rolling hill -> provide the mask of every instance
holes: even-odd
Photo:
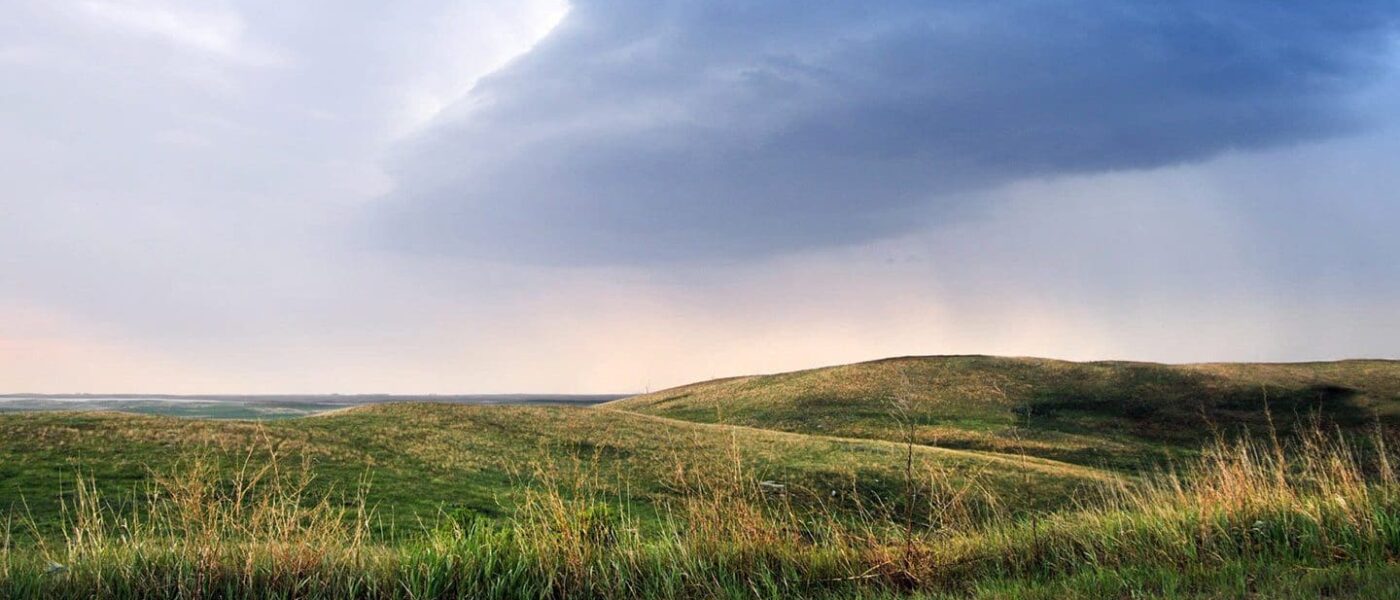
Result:
[[[748,481],[773,481],[799,501],[869,502],[898,496],[905,448],[882,440],[855,440],[694,423],[616,411],[558,406],[484,406],[404,403],[358,407],[314,417],[266,422],[199,420],[113,413],[21,413],[0,415],[0,512],[27,513],[43,524],[55,524],[79,477],[93,482],[105,498],[121,500],[122,510],[138,507],[153,477],[182,469],[197,459],[212,464],[225,475],[278,461],[283,469],[305,469],[313,492],[352,495],[367,482],[367,499],[389,528],[410,529],[441,514],[507,517],[526,490],[545,485],[576,489],[584,477],[588,493],[627,502],[645,517],[708,479],[728,477],[739,467]],[[945,449],[918,448],[914,456],[919,474],[935,468],[955,484],[971,481],[992,491],[1021,490],[1016,508],[1054,508],[1072,499],[1077,491],[1104,481],[1102,472],[1052,461]]]
[[[869,439],[904,440],[909,423],[919,444],[1030,455],[1087,465],[1133,468],[1194,450],[1214,434],[1267,430],[1270,418],[1283,431],[1314,417],[1345,428],[1396,427],[1400,422],[1400,361],[1372,360],[1282,364],[1243,363],[1176,365],[1114,361],[1081,363],[1046,359],[981,356],[933,356],[896,358],[777,374],[726,378],[678,387],[607,403],[606,408],[705,423],[725,423],[793,432]]]
[[[1272,365],[1164,365],[1118,362],[1088,363],[974,356],[900,358],[782,374],[721,379],[593,406],[481,406],[422,403],[378,404],[277,421],[208,420],[102,412],[0,414],[0,596],[19,598],[597,598],[1036,598],[1397,597],[1400,493],[1393,452],[1359,434],[1396,426],[1400,362],[1374,361]],[[1225,443],[1230,433],[1276,426],[1287,436],[1299,420],[1327,426],[1284,446],[1267,435]],[[1161,459],[1200,455],[1168,472],[1141,469]]]

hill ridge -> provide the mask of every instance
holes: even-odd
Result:
[[[1251,363],[1211,362],[1175,364],[1120,360],[1076,361],[1030,357],[1005,357],[975,354],[889,357],[862,362],[776,373],[738,376],[697,382],[605,403],[601,407],[701,422],[718,422],[795,432],[890,440],[901,436],[893,398],[905,398],[919,443],[1014,454],[1026,453],[1087,466],[1110,460],[1135,469],[1137,460],[1158,461],[1171,458],[1177,450],[1198,448],[1208,431],[1267,427],[1266,408],[1285,421],[1316,415],[1356,429],[1371,424],[1400,428],[1400,360],[1363,358],[1328,361]]]

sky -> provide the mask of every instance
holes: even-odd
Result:
[[[329,393],[634,392],[704,379],[914,354],[990,354],[1177,362],[1400,358],[1400,3],[1238,0],[1112,1],[565,0],[348,2],[340,0],[10,0],[0,5],[0,392]]]

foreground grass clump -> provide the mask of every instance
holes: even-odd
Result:
[[[1219,442],[1188,468],[1122,484],[1095,503],[1073,510],[1013,517],[998,510],[985,487],[949,482],[934,472],[905,470],[906,504],[826,512],[795,509],[786,492],[755,482],[740,459],[728,464],[724,479],[677,477],[678,490],[658,523],[642,523],[630,511],[631,504],[600,485],[586,467],[544,470],[507,521],[443,513],[414,536],[390,540],[374,537],[362,494],[309,496],[302,469],[268,465],[227,477],[197,459],[154,481],[146,511],[117,513],[85,484],[66,506],[62,535],[25,539],[23,516],[14,518],[0,542],[0,596],[11,598],[170,597],[199,598],[590,598],[919,597],[1059,598],[1074,597],[1395,597],[1400,544],[1400,483],[1384,444],[1368,443],[1364,452],[1341,438],[1313,434],[1290,443]],[[904,508],[917,502],[924,508],[914,520]]]

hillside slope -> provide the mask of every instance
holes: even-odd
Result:
[[[227,474],[240,470],[255,471],[277,456],[283,471],[305,468],[315,495],[330,490],[352,494],[367,480],[369,500],[388,526],[410,529],[443,513],[507,517],[528,489],[548,484],[575,490],[585,478],[587,491],[632,503],[642,515],[651,514],[698,482],[732,476],[738,466],[747,481],[780,481],[797,501],[818,499],[826,504],[897,497],[905,449],[891,442],[838,439],[690,423],[615,411],[555,406],[478,406],[443,404],[391,404],[354,408],[322,416],[264,423],[183,419],[110,413],[29,413],[0,415],[0,516],[29,514],[42,523],[54,524],[60,513],[60,498],[70,498],[78,475],[92,481],[107,498],[125,499],[121,511],[138,505],[151,478],[201,457]],[[1101,482],[1102,473],[1061,463],[920,447],[913,458],[921,478],[930,468],[946,474],[951,485],[975,480],[991,491],[1017,490],[1013,508],[1058,507],[1075,495],[1075,490]]]
[[[1378,422],[1393,429],[1400,421],[1400,361],[1370,360],[1284,364],[1216,364],[1172,365],[1126,362],[1074,362],[1044,359],[979,356],[934,356],[897,358],[778,374],[728,378],[682,386],[607,403],[608,408],[700,422],[719,422],[785,431],[892,440],[906,439],[902,422],[912,423],[917,443],[1039,456],[1089,465],[1136,467],[1198,446],[1215,431],[1261,430],[1268,427],[1267,407],[1282,430],[1315,415],[1346,428],[1369,428]]]

